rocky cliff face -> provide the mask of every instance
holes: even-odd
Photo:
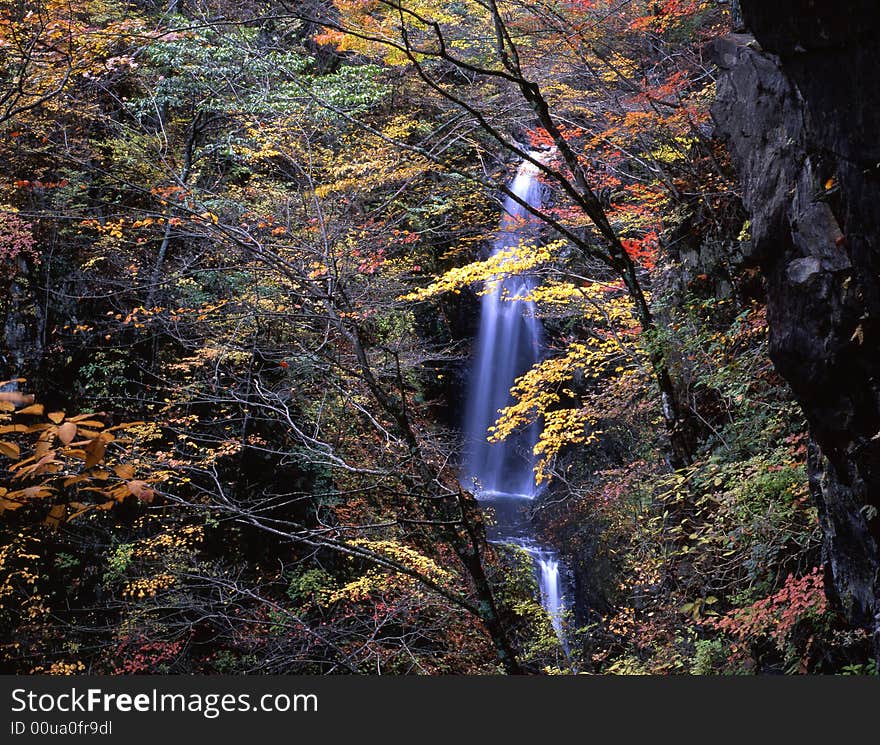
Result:
[[[713,115],[740,175],[744,206],[750,212],[754,262],[760,266],[766,283],[771,355],[778,370],[789,382],[808,419],[813,440],[810,457],[811,485],[820,513],[833,586],[851,623],[871,631],[880,656],[880,307],[880,12],[873,0],[843,5],[825,0],[742,0],[743,17],[754,36],[734,35],[716,45],[717,61],[721,69]]]

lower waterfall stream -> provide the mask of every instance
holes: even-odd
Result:
[[[543,358],[543,327],[528,296],[535,283],[528,276],[510,276],[482,296],[479,327],[464,419],[465,453],[462,475],[462,483],[475,494],[483,509],[492,513],[486,535],[491,542],[517,545],[532,557],[538,582],[541,602],[566,653],[567,647],[562,618],[565,606],[560,562],[557,553],[534,540],[531,513],[532,500],[539,494],[534,475],[535,456],[533,451],[539,435],[538,422],[498,443],[487,441],[488,431],[497,419],[499,410],[512,403],[511,389],[515,380]],[[493,254],[518,245],[524,239],[535,233],[536,219],[517,201],[508,196],[493,249]],[[521,164],[509,188],[519,199],[535,208],[541,207],[543,188],[538,179],[538,168],[526,161]]]

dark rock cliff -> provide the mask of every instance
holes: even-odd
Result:
[[[880,6],[873,0],[843,4],[826,0],[741,0],[744,22],[755,36],[733,35],[715,45],[720,73],[713,115],[740,176],[744,206],[750,215],[754,262],[761,268],[766,284],[771,356],[779,372],[787,379],[809,422],[811,433],[810,478],[822,525],[833,587],[850,622],[871,632],[880,656],[880,323]]]

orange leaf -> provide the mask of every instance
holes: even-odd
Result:
[[[87,414],[82,414],[69,418],[71,421],[79,423],[90,418],[90,417],[101,416],[103,413],[85,413]]]
[[[47,415],[50,421],[56,424],[60,424],[64,420],[65,416],[65,412],[52,412]]]
[[[24,503],[19,501],[8,500],[4,498],[0,497],[0,513],[6,510],[11,511],[16,510],[22,507]]]
[[[12,424],[8,425],[0,426],[0,434],[3,434],[11,432],[27,432],[31,429],[26,425],[22,424]]]
[[[104,423],[100,421],[96,420],[90,420],[86,419],[84,420],[78,417],[68,419],[71,422],[76,422],[78,426],[83,427],[92,427],[100,429],[104,427]]]
[[[135,469],[132,465],[128,464],[121,464],[114,467],[114,471],[118,477],[124,479],[128,480],[133,478],[135,473]]]
[[[44,411],[44,406],[41,404],[33,404],[21,409],[17,412],[18,414],[37,415],[42,415]],[[24,396],[23,398],[31,401],[33,400],[33,396]],[[1,397],[4,394],[0,394]]]
[[[20,449],[17,444],[5,441],[0,441],[0,453],[11,459],[16,460],[20,457]]]

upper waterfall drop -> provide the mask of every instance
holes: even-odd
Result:
[[[485,532],[491,542],[518,546],[530,556],[535,569],[540,602],[546,611],[566,657],[568,650],[563,619],[566,608],[563,592],[562,569],[557,553],[535,542],[530,512],[532,499],[538,494],[534,472],[536,461],[534,451],[540,432],[539,421],[498,443],[488,442],[489,429],[497,421],[500,410],[514,402],[510,391],[516,380],[543,359],[544,335],[534,302],[528,297],[535,284],[532,276],[509,276],[482,296],[480,321],[464,419],[465,453],[461,476],[462,484],[476,496],[492,514]],[[508,187],[513,196],[507,197],[492,254],[519,245],[523,239],[539,237],[540,222],[522,203],[538,210],[543,204],[543,187],[538,179],[539,168],[525,160]],[[543,157],[541,153],[530,153],[535,160]]]
[[[527,297],[534,285],[533,279],[525,276],[511,276],[482,297],[479,329],[464,424],[465,456],[462,475],[463,484],[480,498],[504,495],[533,498],[537,490],[534,476],[535,456],[533,451],[539,435],[538,423],[499,443],[489,443],[489,429],[496,421],[501,410],[513,402],[510,390],[516,380],[542,359],[543,327],[536,315],[534,303]],[[516,246],[536,230],[538,220],[521,204],[508,195],[492,254]],[[539,168],[524,160],[508,189],[523,202],[536,209],[542,206],[543,188],[538,178]],[[531,153],[537,159],[541,154]]]

